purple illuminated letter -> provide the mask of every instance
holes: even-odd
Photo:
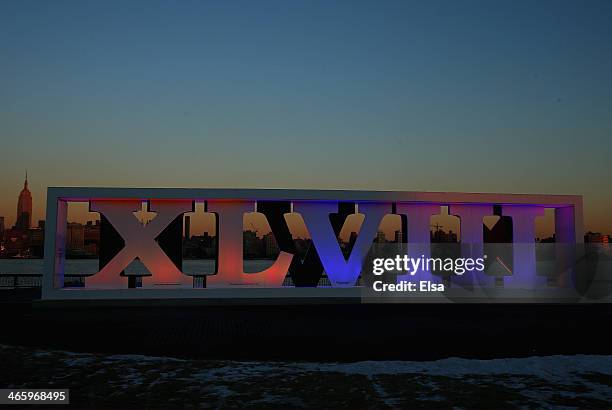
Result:
[[[378,227],[383,217],[392,210],[390,203],[359,203],[359,213],[364,214],[365,218],[348,260],[345,259],[331,225],[329,215],[337,211],[338,205],[334,202],[295,202],[293,210],[302,215],[325,270],[333,287],[349,287],[355,285],[367,253],[371,246]]]

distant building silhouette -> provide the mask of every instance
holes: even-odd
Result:
[[[266,258],[275,257],[279,254],[280,250],[272,232],[268,232],[270,233],[265,234],[262,239],[264,243],[265,255]]]
[[[598,232],[592,232],[590,231],[585,234],[584,239],[585,243],[606,243],[606,244],[610,242],[610,237],[609,235],[605,235]]]
[[[30,192],[28,186],[27,172],[23,188],[19,195],[17,207],[17,214],[15,227],[18,229],[30,229],[31,225],[32,209],[32,197]]]
[[[70,252],[80,252],[84,251],[84,227],[81,223],[77,223],[69,222],[67,225],[66,236],[66,240],[67,250]]]
[[[263,245],[257,236],[257,234],[255,231],[247,230],[243,232],[243,247],[244,257],[248,259],[253,258],[261,257],[263,249]]]
[[[348,248],[351,249],[354,245],[356,241],[358,236],[357,232],[353,231],[350,234],[348,244]]]
[[[95,256],[99,256],[100,240],[100,220],[96,220],[95,223],[92,221],[88,221],[84,227],[84,245],[85,251],[88,255]]]
[[[433,243],[457,243],[457,234],[450,230],[446,232],[441,229],[438,229],[434,231],[430,231],[430,241]]]
[[[31,257],[42,257],[44,254],[44,229],[37,228],[39,229],[31,229],[28,231],[29,237],[29,243],[25,246],[28,246],[29,250],[28,255]]]
[[[189,215],[186,215],[184,219],[184,237],[186,240],[190,239],[190,219],[191,219]]]

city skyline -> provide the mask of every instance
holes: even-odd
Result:
[[[70,222],[85,223],[90,220],[100,219],[96,212],[89,212],[85,202],[70,203],[69,210]],[[196,231],[205,231],[210,232],[214,230],[214,219],[211,213],[204,213],[201,203],[196,203],[196,222],[192,228]],[[537,233],[539,238],[544,238],[550,236],[554,232],[553,213],[548,210],[545,218],[537,218]],[[460,223],[456,217],[449,218],[448,214],[444,214],[442,209],[440,214],[435,216],[432,222],[432,227],[441,221],[450,226],[448,229],[458,231]],[[297,215],[289,215],[290,226],[294,227],[297,237],[304,238],[308,236],[302,222]],[[30,218],[33,221],[45,220],[44,208],[47,203],[37,206],[37,201],[31,201],[29,209],[35,209]],[[342,231],[342,236],[348,238],[350,232],[358,231],[360,222],[358,217],[350,217],[347,225]],[[383,222],[382,230],[389,236],[395,231],[399,221],[390,222],[388,219],[394,217],[390,214]],[[268,232],[267,223],[262,215],[255,215],[247,216],[246,226],[254,222],[263,227],[265,232]],[[17,217],[11,218],[9,212],[8,217],[1,214],[5,226],[15,226],[17,222]],[[585,223],[585,231],[607,233],[606,229],[590,228]],[[39,215],[34,211],[39,210]]]
[[[1,214],[11,226],[23,168],[28,168],[34,201],[33,220],[43,219],[47,186],[284,188],[560,194],[583,195],[586,230],[612,232],[610,174],[612,119],[612,56],[610,52],[612,3],[594,0],[586,5],[570,1],[514,2],[503,4],[442,1],[433,3],[387,2],[381,5],[359,2],[276,2],[219,4],[188,1],[175,6],[159,2],[87,4],[75,1],[36,4],[6,1],[0,14],[0,90]]]
[[[190,238],[189,231],[196,236],[208,234],[215,235],[215,217],[213,213],[204,212],[204,204],[200,201],[195,201],[195,211],[184,214],[184,231],[186,238]],[[13,227],[18,230],[30,229],[32,217],[31,212],[33,203],[29,188],[27,171],[23,187],[17,199],[17,216]],[[439,232],[460,237],[461,233],[461,223],[457,216],[449,215],[448,206],[440,205],[440,214],[432,215],[430,223],[432,235]],[[90,212],[88,202],[68,202],[68,223],[84,225],[100,221],[100,214],[96,212]],[[258,212],[244,214],[243,228],[245,232],[251,231],[256,233],[259,238],[263,238],[271,232],[266,216]],[[546,208],[544,216],[536,218],[536,239],[548,239],[554,236],[555,230],[553,208]],[[339,234],[339,238],[347,243],[352,235],[359,233],[363,217],[360,213],[348,216]],[[299,213],[288,213],[286,217],[288,225],[295,239],[305,239],[310,237],[304,222]],[[385,237],[395,237],[402,228],[399,216],[392,214],[388,214],[383,218],[379,227],[379,232]],[[134,216],[143,223],[148,223],[154,216],[154,212],[148,212],[143,201],[142,208],[134,210]],[[491,215],[483,219],[483,225],[491,230],[498,219],[497,216]],[[6,217],[0,215],[2,228],[11,226]],[[588,234],[601,233],[602,231],[587,230]],[[44,224],[44,217],[38,221],[38,227]]]

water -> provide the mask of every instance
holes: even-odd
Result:
[[[44,261],[41,259],[0,259],[0,274],[42,274]],[[98,270],[98,259],[67,259],[65,266],[65,274],[95,274]],[[215,271],[215,260],[183,260],[183,272],[193,275],[198,274],[213,274]],[[273,264],[274,260],[244,260],[244,272],[258,272],[264,270]],[[146,273],[147,271],[144,265],[139,261],[134,261],[126,268],[126,272],[131,273]]]
[[[70,403],[75,406],[159,408],[231,408],[235,407],[278,408],[402,408],[411,407],[460,408],[514,408],[518,407],[541,408],[609,408],[612,397],[612,356],[576,355],[484,360],[452,358],[426,362],[398,361],[370,361],[347,363],[192,360],[136,355],[116,355],[81,353],[0,345],[0,384],[5,388],[70,388]]]

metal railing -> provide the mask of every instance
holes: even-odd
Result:
[[[34,288],[38,288],[42,286],[42,274],[36,273],[0,273],[0,289]],[[69,287],[84,287],[86,275],[75,275],[65,274],[65,284]],[[326,287],[327,286],[331,286],[331,283],[327,277],[322,277],[319,281],[318,286]],[[284,280],[282,286],[289,287],[293,287],[294,285],[290,276],[287,276]],[[198,286],[198,283],[202,282],[202,277],[197,276],[193,287],[203,287],[202,285]]]
[[[38,273],[20,273],[16,274],[8,273],[9,274],[0,273],[0,289],[36,288],[42,287],[42,274]],[[65,277],[65,285],[72,287],[83,287],[85,283],[85,275],[71,275],[67,274]]]

